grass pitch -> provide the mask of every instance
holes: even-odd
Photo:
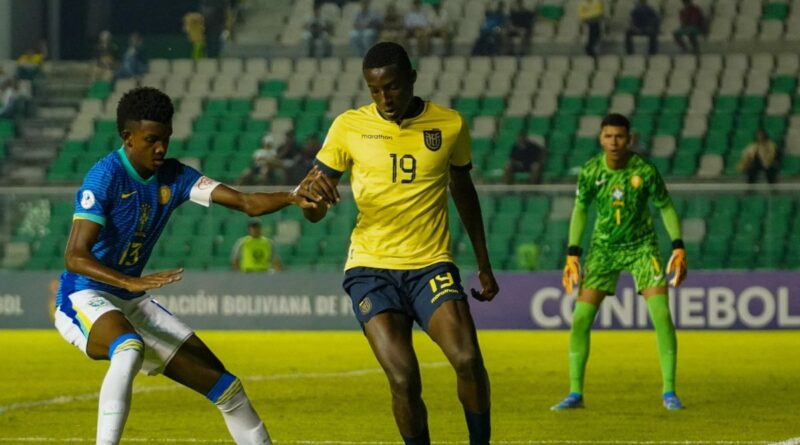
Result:
[[[678,392],[688,409],[669,413],[660,406],[660,374],[653,332],[594,332],[587,376],[585,410],[553,413],[548,408],[567,393],[567,332],[483,331],[479,337],[492,383],[493,443],[615,443],[800,443],[800,416],[800,334],[796,332],[679,332]],[[388,386],[361,332],[199,332],[231,371],[239,376],[277,444],[401,443],[391,415]],[[0,371],[0,443],[92,443],[95,431],[97,394],[107,363],[92,362],[62,340],[55,331],[0,331],[0,349],[4,358]],[[138,376],[123,443],[232,443],[217,410],[201,396],[162,377]],[[423,395],[428,406],[432,441],[440,443],[467,443],[466,428],[456,396],[454,375],[438,348],[420,332],[414,340],[423,368]]]

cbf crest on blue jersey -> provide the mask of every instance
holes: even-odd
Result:
[[[427,148],[432,151],[436,151],[440,149],[442,145],[442,134],[441,129],[435,128],[428,130],[423,130],[423,135],[424,143]]]

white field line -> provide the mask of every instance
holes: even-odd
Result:
[[[695,440],[661,440],[644,441],[628,440],[515,440],[509,441],[497,440],[491,442],[496,445],[589,445],[593,444],[600,445],[749,445],[758,444],[781,445],[795,445],[800,444],[800,437],[780,442],[758,441]],[[331,440],[274,440],[275,445],[403,445],[398,441],[353,441]],[[206,444],[215,443],[231,443],[231,440],[215,439],[176,439],[154,438],[126,438],[124,442],[185,444],[200,443]],[[59,438],[37,437],[22,437],[18,438],[0,438],[0,442],[63,443],[94,443],[95,438]],[[459,445],[468,444],[468,441],[432,441],[432,444],[451,445]]]
[[[246,376],[242,379],[247,382],[286,380],[321,379],[328,379],[358,377],[373,374],[379,374],[383,372],[381,368],[370,368],[336,372],[322,372],[279,374]],[[83,394],[58,396],[50,399],[19,402],[4,406],[0,405],[0,414],[10,411],[66,404],[79,401],[98,400],[99,392]],[[168,385],[143,386],[135,385],[133,391],[136,394],[166,391],[171,391],[183,388],[180,384],[170,384]],[[421,363],[420,367],[424,369],[433,369],[448,366],[448,362],[433,362],[431,363]]]

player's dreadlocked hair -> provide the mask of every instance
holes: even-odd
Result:
[[[412,67],[409,57],[405,49],[399,44],[392,42],[379,42],[369,49],[364,57],[362,65],[363,70],[384,67],[392,65],[396,65],[400,71],[411,71]]]
[[[123,130],[127,121],[135,121],[148,120],[158,122],[167,125],[171,123],[174,112],[174,107],[169,97],[161,91],[151,87],[139,87],[131,90],[125,93],[120,100],[117,107],[117,128],[120,135]]]
[[[627,117],[621,114],[617,113],[611,113],[604,117],[601,123],[601,129],[606,126],[610,126],[623,127],[628,131],[630,131],[630,123]]]

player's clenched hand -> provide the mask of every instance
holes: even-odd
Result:
[[[338,203],[340,200],[340,196],[338,191],[332,180],[316,166],[312,169],[320,173],[313,179],[312,190],[321,195],[323,199],[332,205]]]
[[[563,271],[562,280],[563,286],[567,293],[572,293],[574,287],[580,283],[581,273],[579,257],[576,255],[568,255]]]
[[[488,270],[489,271],[479,271],[478,276],[482,289],[479,291],[474,288],[470,289],[472,297],[480,301],[491,301],[496,296],[499,291],[499,287],[492,271]]]
[[[667,266],[667,274],[675,273],[673,277],[670,281],[671,285],[676,288],[683,282],[687,274],[687,263],[685,251],[683,248],[677,248],[673,250]]]
[[[183,268],[179,268],[150,274],[140,277],[132,277],[132,278],[126,288],[129,292],[139,292],[161,287],[181,280],[184,269]]]

